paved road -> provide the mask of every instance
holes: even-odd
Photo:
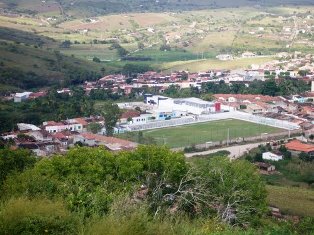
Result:
[[[230,153],[229,157],[232,158],[238,158],[244,154],[245,152],[257,147],[262,144],[264,145],[267,143],[263,142],[261,143],[254,143],[250,144],[242,145],[227,147],[216,149],[206,151],[202,152],[192,153],[186,153],[185,156],[187,157],[191,157],[199,155],[206,155],[220,151],[225,150],[229,151]]]

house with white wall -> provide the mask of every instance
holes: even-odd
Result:
[[[192,114],[197,115],[213,113],[221,111],[221,107],[220,103],[209,102],[201,99],[192,97],[190,98],[186,98],[174,99],[163,96],[146,96],[145,102],[153,106],[155,115],[160,115],[155,118],[160,119],[171,117],[180,117],[185,115],[189,113]]]
[[[263,161],[264,160],[276,161],[283,160],[283,156],[281,155],[276,154],[271,152],[266,152],[262,154]]]
[[[83,131],[83,125],[79,123],[73,121],[69,122],[63,121],[65,122],[59,122],[49,121],[43,123],[44,130],[45,130],[50,133],[56,133],[61,132],[67,130],[81,132]]]
[[[21,93],[16,93],[14,96],[14,102],[19,103],[17,102],[21,102],[27,100],[32,93],[33,92],[25,92]]]

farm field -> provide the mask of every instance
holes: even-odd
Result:
[[[174,70],[187,70],[191,72],[205,71],[211,69],[232,69],[247,68],[253,64],[260,64],[268,62],[273,60],[275,58],[271,57],[257,57],[255,58],[251,58],[237,59],[230,61],[222,61],[215,59],[202,60],[188,61],[178,61],[176,62],[164,63],[161,68],[167,71]]]
[[[205,143],[211,141],[218,141],[227,140],[228,130],[229,128],[230,139],[241,137],[257,136],[263,133],[273,133],[280,132],[280,129],[268,126],[232,119],[228,119],[226,120],[222,120],[196,124],[167,128],[143,131],[143,136],[152,138],[160,145],[166,145],[172,148],[183,147],[190,146],[194,144],[200,144]]]
[[[30,46],[40,49],[48,49],[51,55],[58,51],[77,63],[87,62],[86,68],[104,74],[125,72],[124,67],[128,64],[137,65],[147,70],[155,70],[167,73],[180,70],[188,70],[192,72],[208,71],[214,69],[225,69],[229,70],[250,68],[251,64],[262,64],[277,59],[276,54],[280,52],[290,52],[297,51],[309,53],[314,52],[314,43],[312,37],[312,30],[305,26],[314,24],[314,19],[309,15],[310,11],[314,10],[313,6],[301,6],[297,9],[293,7],[267,7],[263,10],[250,4],[235,8],[231,8],[233,3],[227,4],[228,8],[221,8],[210,4],[206,0],[196,2],[191,1],[177,4],[175,0],[168,2],[171,6],[177,6],[174,12],[171,8],[162,10],[165,4],[158,4],[147,2],[147,9],[153,9],[157,11],[136,11],[128,1],[118,2],[109,5],[100,0],[58,1],[48,0],[44,1],[26,0],[0,0],[9,11],[0,13],[0,40],[6,42],[1,46],[3,69],[10,69],[15,66],[26,72],[33,72],[39,76],[62,77],[56,69],[44,73],[40,72],[47,67],[51,67],[48,56],[36,55],[26,47]],[[232,61],[221,61],[215,58],[220,54],[232,54],[235,58],[239,58],[243,52],[247,51],[263,56],[249,59],[236,59]],[[101,61],[97,63],[91,61],[96,57]],[[301,30],[305,32],[296,34]]]
[[[283,213],[291,214],[295,215],[304,216],[314,216],[314,190],[298,188],[299,187],[289,187],[273,186],[267,185],[268,197],[268,203],[273,206],[275,206],[281,209]]]
[[[299,29],[303,29],[305,25],[310,25],[314,24],[314,19],[308,17],[308,11],[313,10],[313,7],[301,7],[297,9],[290,7],[283,7],[265,8],[265,12],[255,7],[248,7],[213,9],[208,8],[196,9],[192,8],[188,11],[165,11],[129,13],[121,13],[117,12],[105,13],[110,7],[97,12],[85,14],[84,13],[105,5],[100,1],[87,2],[83,1],[62,1],[63,8],[53,1],[40,2],[21,0],[15,0],[17,9],[30,10],[21,15],[0,15],[0,29],[4,30],[8,28],[24,32],[31,33],[40,37],[48,37],[54,40],[46,41],[44,47],[60,50],[64,54],[86,60],[92,60],[95,56],[103,61],[119,61],[123,56],[119,55],[117,49],[111,48],[113,42],[117,42],[130,53],[131,61],[136,57],[137,62],[141,62],[141,58],[152,63],[159,70],[172,71],[176,70],[205,71],[211,69],[236,69],[266,62],[270,58],[258,58],[229,61],[220,61],[213,59],[219,54],[231,54],[237,57],[247,50],[257,54],[275,56],[277,52],[297,50],[303,52],[314,51],[314,45],[309,35],[310,31],[299,35],[294,40],[295,23]],[[61,44],[68,39],[72,43],[66,48]],[[71,11],[81,10],[81,15],[71,15]],[[292,19],[292,15],[298,13],[296,23]],[[63,9],[69,17],[64,17],[61,11]],[[121,9],[118,5],[110,6]],[[168,49],[161,49],[167,44]],[[51,14],[57,10],[56,15]]]

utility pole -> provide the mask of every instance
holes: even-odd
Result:
[[[227,146],[229,146],[230,136],[230,128],[228,128],[227,137]]]

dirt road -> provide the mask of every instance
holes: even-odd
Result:
[[[202,152],[192,153],[186,153],[185,156],[189,158],[190,157],[196,156],[199,155],[206,155],[220,151],[225,150],[230,152],[229,158],[238,158],[244,154],[245,152],[257,147],[262,144],[264,145],[267,144],[263,142],[261,143],[254,143],[243,145],[234,146],[221,148],[217,149],[210,150]]]

